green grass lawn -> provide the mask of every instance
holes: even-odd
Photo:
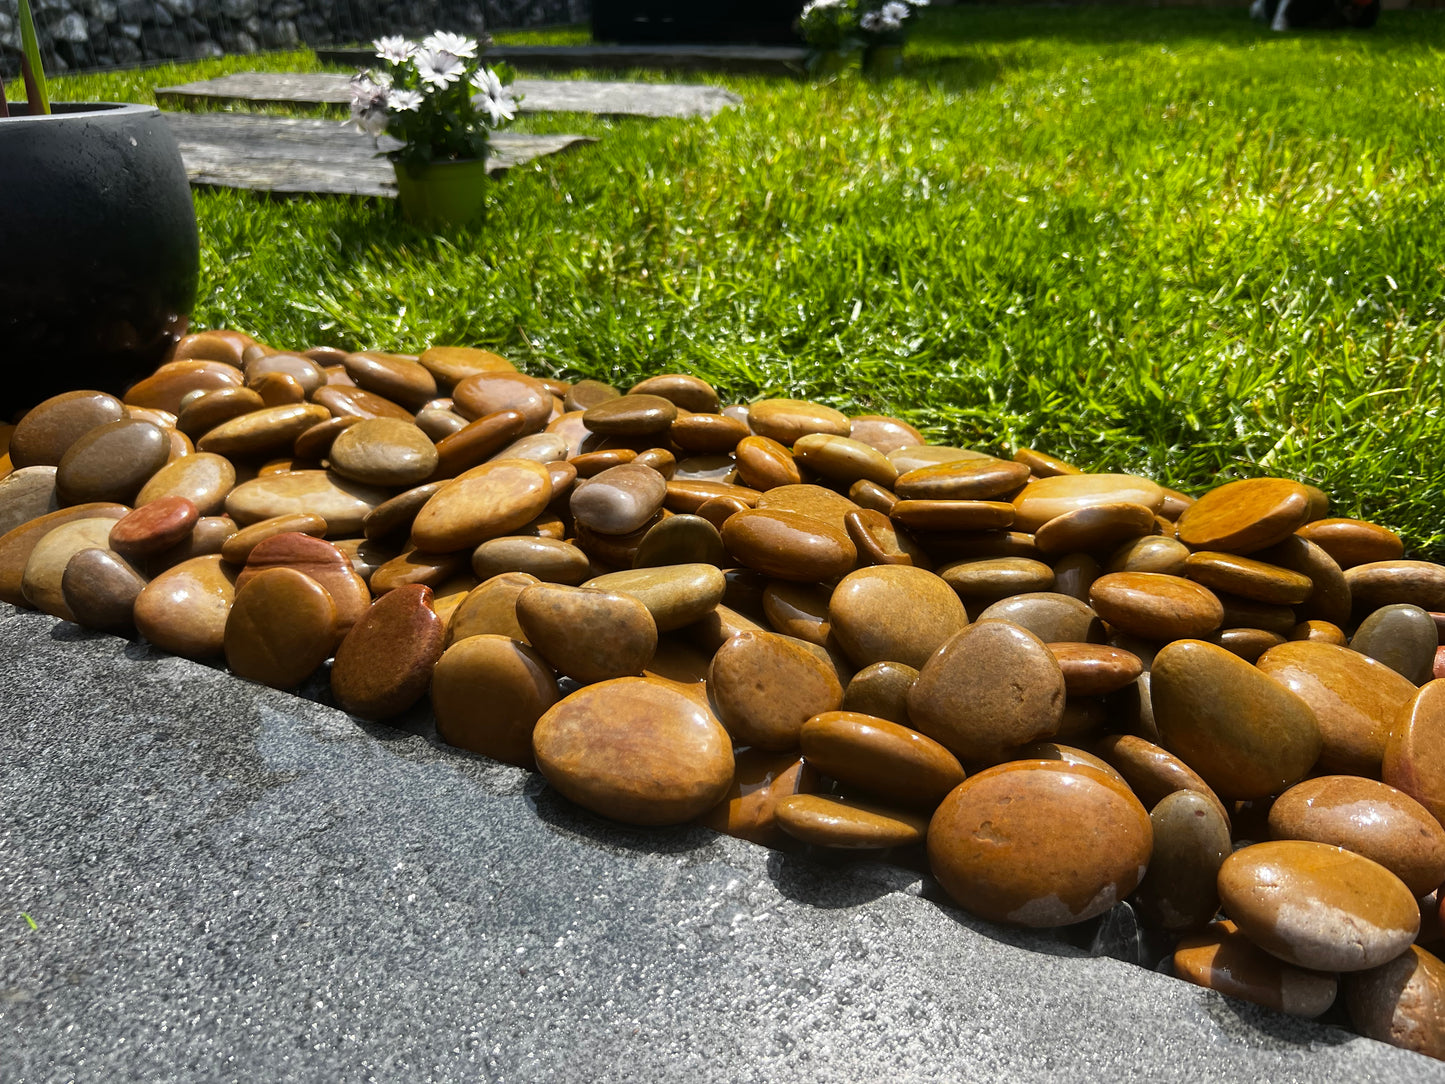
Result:
[[[522,128],[598,134],[601,143],[515,171],[495,185],[485,224],[457,236],[427,237],[403,224],[389,201],[342,198],[277,199],[225,190],[197,192],[204,261],[197,322],[245,329],[274,344],[418,350],[432,343],[489,345],[531,371],[628,383],[669,368],[698,372],[734,398],[789,394],[909,418],[935,439],[999,451],[1033,444],[1095,469],[1137,471],[1194,492],[1231,477],[1278,473],[1317,484],[1334,497],[1337,514],[1370,516],[1401,531],[1417,552],[1445,557],[1445,416],[1445,12],[1387,13],[1372,33],[1272,35],[1239,10],[962,7],[930,10],[909,47],[906,76],[880,85],[849,75],[830,85],[762,78],[724,79],[747,103],[708,122],[528,118]],[[234,70],[314,68],[310,54],[286,54],[56,81],[56,97],[149,100],[152,86]]]

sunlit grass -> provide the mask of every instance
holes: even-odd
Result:
[[[1038,445],[1091,468],[1135,470],[1194,491],[1228,477],[1268,473],[1304,478],[1334,496],[1338,513],[1367,515],[1402,531],[1422,553],[1445,554],[1442,382],[1445,369],[1445,21],[1437,12],[1389,12],[1373,33],[1270,35],[1236,10],[958,7],[931,11],[910,47],[905,78],[873,85],[851,74],[828,86],[781,78],[714,78],[742,94],[747,105],[706,122],[528,117],[521,130],[592,133],[602,142],[514,171],[495,186],[484,225],[452,236],[428,237],[403,224],[388,201],[322,197],[289,200],[223,190],[196,193],[204,247],[199,324],[242,327],[275,344],[418,349],[435,342],[488,345],[533,371],[599,377],[625,386],[645,374],[682,367],[710,379],[733,398],[784,393],[908,417],[936,439],[993,449]],[[242,69],[311,70],[311,54],[290,53],[54,81],[56,97],[150,101],[150,88]]]

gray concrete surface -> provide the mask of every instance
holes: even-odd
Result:
[[[439,746],[420,712],[393,728],[359,723],[327,705],[247,684],[220,671],[0,604],[0,1080],[15,1084],[70,1080],[683,1081],[1266,1081],[1445,1082],[1445,1066],[1323,1025],[1293,1021],[1109,958],[1089,958],[1075,934],[1034,935],[990,926],[941,904],[926,878],[892,866],[828,862],[766,850],[700,830],[627,830],[576,811],[533,775]]]

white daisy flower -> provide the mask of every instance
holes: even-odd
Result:
[[[438,89],[445,89],[464,75],[465,66],[459,58],[449,53],[427,49],[421,49],[413,56],[413,62],[420,78],[425,83]]]
[[[390,63],[399,64],[403,63],[415,54],[416,48],[414,43],[408,41],[400,35],[394,35],[379,38],[372,43],[377,57]]]
[[[875,11],[869,11],[862,16],[859,21],[859,25],[864,31],[871,32],[875,32],[883,28],[881,16],[879,12]]]
[[[412,112],[418,110],[425,99],[421,91],[398,89],[390,92],[389,103],[390,109],[396,112]]]
[[[421,49],[446,53],[458,58],[473,58],[477,56],[478,45],[477,41],[459,34],[443,31],[437,31],[422,40]]]
[[[881,14],[885,20],[891,20],[900,25],[911,13],[908,4],[894,0],[884,4],[881,10]]]
[[[515,119],[518,102],[510,88],[503,85],[494,70],[483,67],[474,75],[472,85],[477,92],[472,100],[475,106],[489,116],[491,127],[497,127],[505,120]]]

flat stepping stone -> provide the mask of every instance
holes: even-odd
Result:
[[[773,75],[801,75],[805,70],[808,50],[801,46],[717,45],[589,45],[580,46],[494,45],[487,49],[488,58],[507,61],[513,67],[525,70],[622,69],[642,68],[664,70]],[[375,60],[374,52],[369,47],[317,49],[317,56],[322,62],[366,66]]]
[[[397,193],[391,162],[376,153],[400,148],[401,142],[386,136],[375,142],[346,122],[306,118],[224,113],[165,113],[178,142],[190,183],[288,193],[325,193],[394,198]],[[491,175],[596,139],[581,136],[499,133],[492,136],[488,171]]]
[[[693,84],[659,84],[593,81],[518,79],[512,89],[523,98],[519,108],[524,113],[576,112],[580,113],[652,117],[710,117],[743,101],[738,95],[719,87]],[[306,106],[349,105],[351,98],[349,73],[281,73],[245,72],[155,90],[158,103],[186,106],[201,102],[259,104],[286,104]]]

